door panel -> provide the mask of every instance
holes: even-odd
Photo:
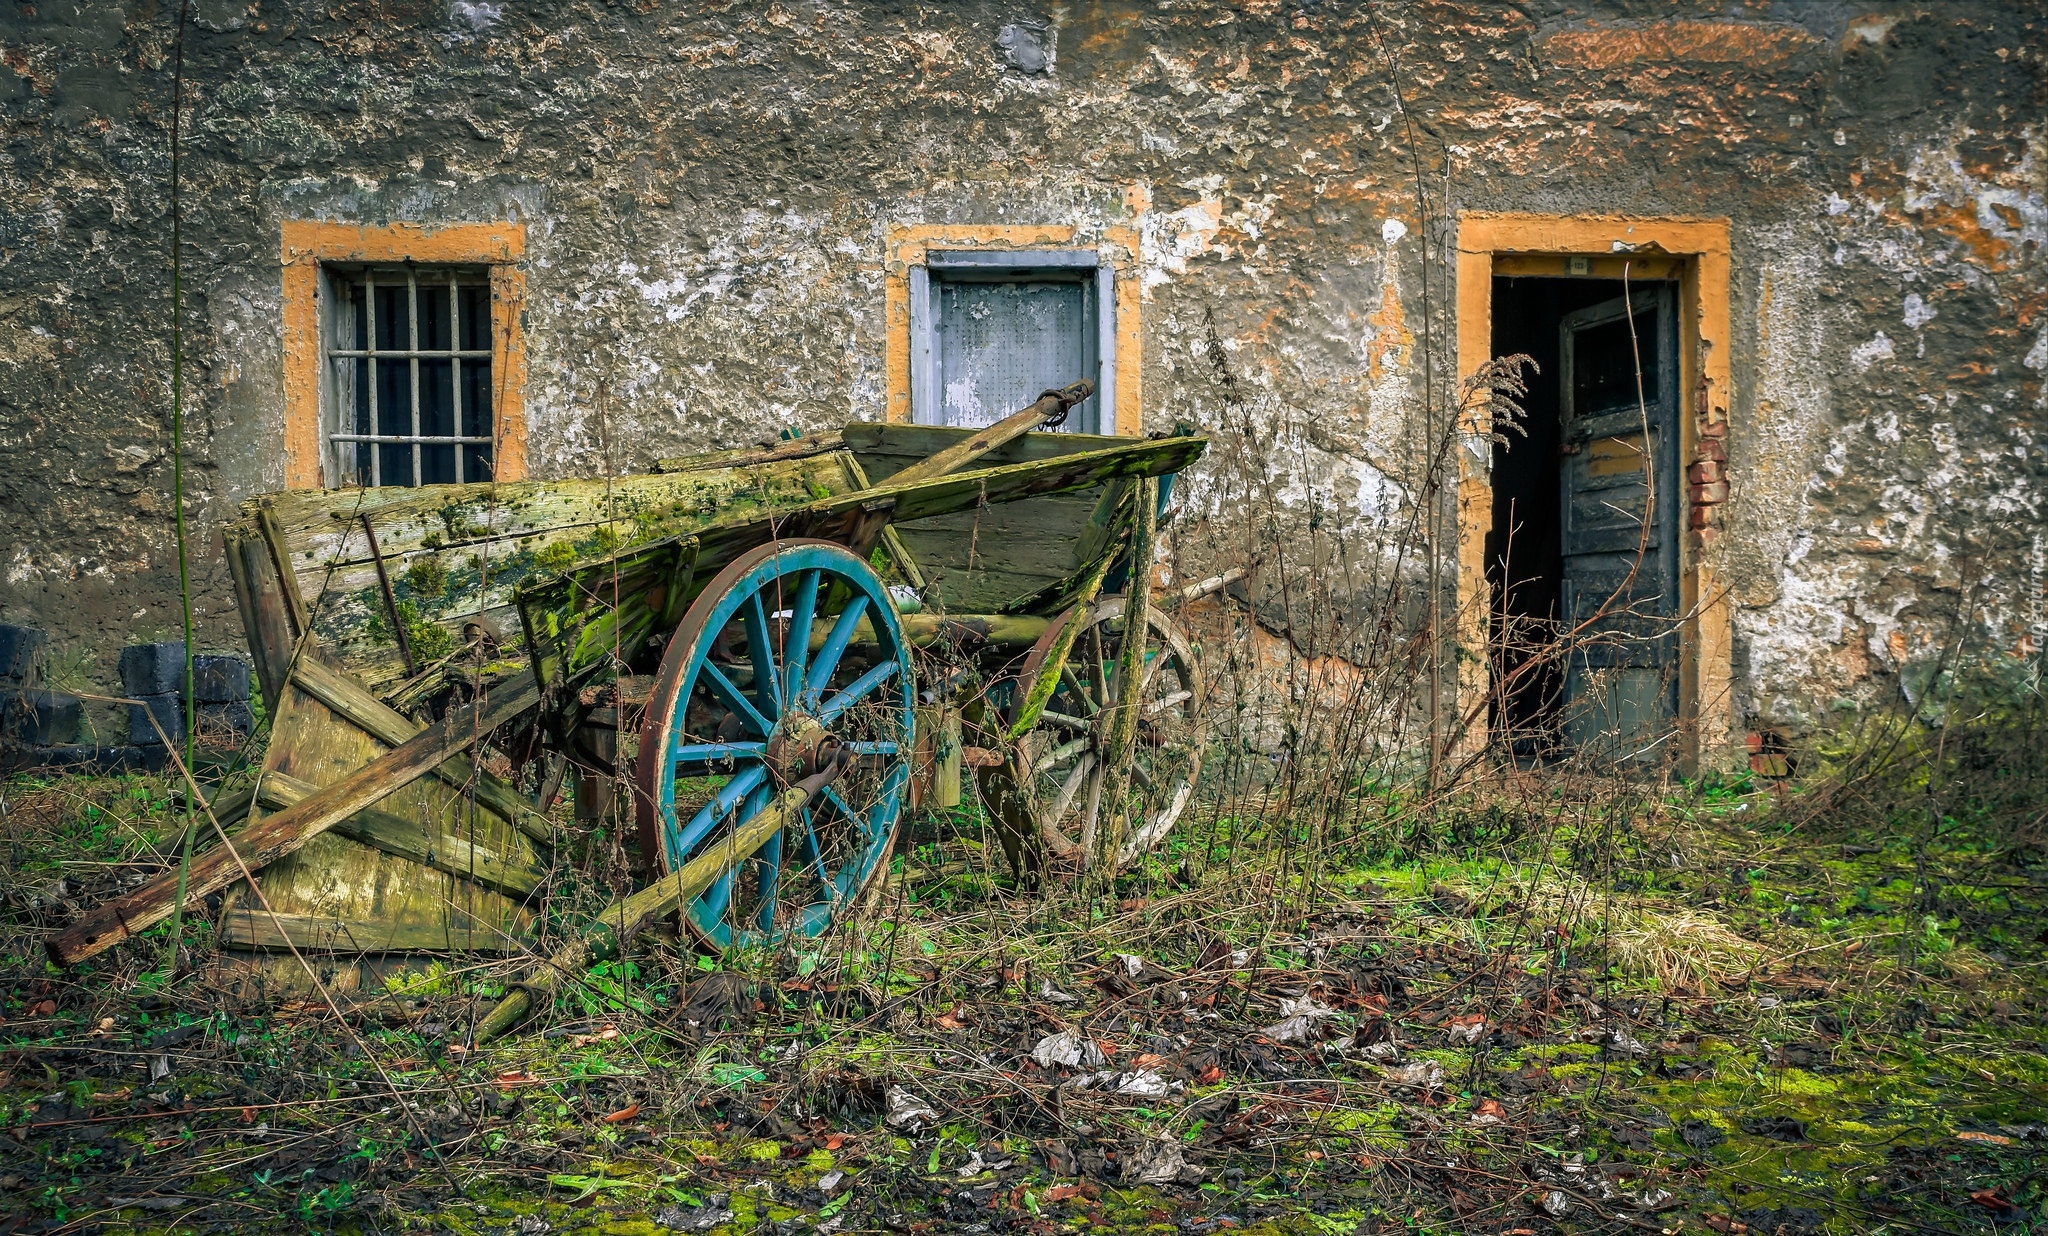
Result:
[[[1569,641],[1562,720],[1565,739],[1582,753],[1631,763],[1666,758],[1677,702],[1678,506],[1675,296],[1670,284],[1659,284],[1564,316],[1560,325],[1562,622]]]

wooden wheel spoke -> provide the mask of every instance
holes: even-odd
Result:
[[[1086,779],[1095,762],[1092,753],[1083,756],[1069,773],[1061,785],[1051,809],[1050,818],[1054,821],[1061,820],[1071,806],[1075,796]]]
[[[703,804],[679,832],[674,852],[688,854],[723,820],[736,808],[743,798],[765,784],[768,775],[765,766],[756,764],[736,774],[709,803]]]
[[[677,764],[716,763],[750,758],[759,759],[766,754],[766,742],[706,743],[679,743],[674,749],[674,757]]]
[[[835,788],[828,786],[822,791],[824,797],[834,805],[840,813],[844,817],[850,822],[857,822],[861,817],[844,799]]]
[[[1090,741],[1086,736],[1052,748],[1044,757],[1044,764],[1048,769],[1056,767],[1078,754],[1088,750]]]
[[[1092,697],[1089,688],[1080,681],[1070,661],[1062,664],[1060,671],[1062,682],[1069,686],[1088,714],[1092,716],[1100,711],[1100,707]]]
[[[820,722],[828,725],[896,674],[899,668],[895,660],[885,660],[866,672],[840,692],[820,705],[817,715]]]
[[[1088,719],[1054,711],[1049,709],[1041,712],[1041,720],[1071,730],[1086,732],[1094,727]]]
[[[826,870],[822,848],[817,838],[814,812],[809,806],[801,811],[806,833],[806,840],[815,874],[821,888],[833,899],[837,899],[836,889]]]
[[[1101,637],[1103,624],[1097,623],[1090,626],[1088,633],[1091,650],[1091,680],[1097,687],[1096,703],[1098,710],[1112,706],[1115,698],[1111,678],[1105,671],[1104,643]]]
[[[815,610],[822,572],[814,569],[803,572],[799,581],[788,627],[784,637],[784,668],[783,697],[786,704],[794,704],[801,696],[808,659],[810,634],[815,622]]]
[[[704,684],[731,711],[739,715],[743,723],[764,739],[773,731],[773,724],[731,680],[717,664],[707,659],[701,664]]]
[[[733,883],[738,866],[724,872],[701,897],[699,904],[706,918],[713,920],[722,919],[730,901]]]
[[[783,705],[780,677],[761,593],[757,591],[748,597],[743,609],[744,623],[754,675],[754,691],[763,714],[779,716]]]
[[[828,685],[867,608],[867,598],[857,594],[851,599],[834,624],[811,666],[805,681],[805,698],[817,700]]]
[[[1146,705],[1145,712],[1146,717],[1155,716],[1169,708],[1193,699],[1193,692],[1186,690],[1178,690],[1167,696]]]
[[[849,824],[854,827],[859,837],[868,838],[870,829],[870,815],[875,812],[893,812],[896,808],[901,792],[900,785],[893,785],[866,813],[848,815]],[[853,893],[849,885],[863,874],[861,869],[865,860],[860,857],[851,857],[841,867],[833,882],[833,895],[835,900],[849,897]]]
[[[1096,762],[1087,780],[1087,798],[1081,821],[1080,838],[1084,854],[1094,854],[1101,807],[1102,793],[1107,765]]]

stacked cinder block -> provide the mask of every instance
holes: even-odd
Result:
[[[119,666],[128,695],[139,702],[130,705],[129,743],[142,748],[160,748],[166,740],[176,745],[184,741],[184,645],[179,640],[129,646],[123,650]],[[238,657],[197,653],[193,658],[193,689],[196,735],[207,746],[231,745],[247,735],[252,727],[249,665]]]
[[[18,753],[73,743],[82,719],[82,703],[77,697],[42,688],[47,635],[40,629],[0,623],[0,749],[16,756],[8,762],[21,763]]]
[[[47,638],[44,630],[0,623],[0,769],[77,768],[160,768],[169,756],[164,743],[183,744],[184,646],[176,641],[131,646],[123,651],[119,665],[126,695],[140,702],[130,705],[126,743],[80,732],[86,728],[84,703],[79,697],[46,687]],[[202,747],[217,752],[234,749],[253,729],[249,663],[233,655],[201,654],[194,657],[193,680],[198,741]]]

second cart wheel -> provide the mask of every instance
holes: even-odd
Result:
[[[1034,728],[1020,739],[1016,756],[1024,804],[1037,823],[1040,843],[1057,859],[1073,862],[1084,858],[1083,841],[1120,811],[1129,824],[1117,863],[1119,870],[1160,843],[1187,810],[1199,775],[1206,729],[1201,683],[1191,645],[1166,616],[1149,606],[1136,736],[1127,777],[1119,777],[1107,748],[1112,706],[1126,695],[1120,664],[1126,632],[1124,597],[1107,597],[1087,607],[1054,691]],[[1018,674],[1015,710],[1052,655],[1065,618],[1054,621],[1028,654]],[[1113,799],[1122,784],[1122,800]]]
[[[820,935],[881,875],[907,792],[913,743],[913,678],[908,644],[886,588],[867,563],[840,545],[823,541],[781,541],[744,554],[706,586],[670,639],[642,725],[636,776],[638,820],[664,871],[674,871],[769,805],[778,792],[809,775],[841,748],[853,757],[845,770],[802,811],[802,829],[786,829],[685,908],[684,920],[694,933],[714,946]]]

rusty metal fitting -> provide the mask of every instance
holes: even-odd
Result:
[[[1091,380],[1083,379],[1063,388],[1049,388],[1041,393],[1036,402],[1042,404],[1048,400],[1057,401],[1058,407],[1047,414],[1042,424],[1047,427],[1057,427],[1064,424],[1072,408],[1095,394],[1095,385]]]

